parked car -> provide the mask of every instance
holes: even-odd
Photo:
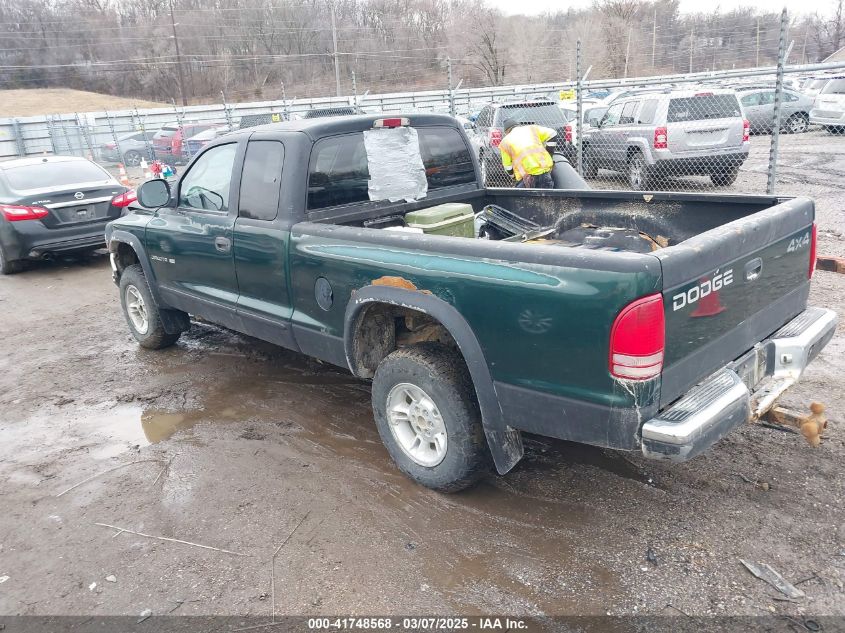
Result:
[[[153,137],[153,142],[156,158],[165,162],[171,162],[175,164],[188,162],[191,156],[183,152],[183,141],[206,130],[226,124],[226,121],[209,121],[207,122],[183,122],[181,126],[177,123],[171,123],[163,126]]]
[[[767,87],[749,87],[737,91],[738,96],[746,118],[749,122],[751,133],[769,133],[772,129],[774,113],[775,90]],[[813,106],[813,99],[799,92],[785,88],[782,93],[783,97],[781,109],[781,130],[790,133],[805,133],[809,127],[809,113]]]
[[[100,148],[100,159],[108,162],[122,163],[127,166],[139,166],[143,157],[150,161],[149,150],[153,144],[153,139],[158,130],[147,130],[143,132],[137,131],[118,136],[117,143],[113,142],[103,144]]]
[[[186,157],[192,157],[199,153],[199,151],[213,140],[231,131],[231,128],[227,125],[217,127],[213,127],[203,131],[189,138],[184,141],[183,152]]]
[[[113,221],[106,230],[113,271],[129,332],[144,348],[161,349],[176,342],[193,315],[344,368],[371,382],[376,429],[399,469],[421,484],[444,492],[472,486],[493,465],[504,475],[523,457],[522,431],[640,454],[653,459],[685,462],[706,450],[732,430],[765,413],[833,337],[837,316],[829,310],[807,306],[815,255],[814,204],[809,198],[781,200],[773,197],[560,190],[485,189],[466,135],[452,116],[401,113],[390,119],[374,116],[305,120],[226,135],[207,146],[173,185],[153,179],[140,187],[140,201],[156,215],[132,215]],[[521,241],[487,241],[473,238],[472,225],[475,213],[539,227]],[[404,126],[415,127],[419,143],[391,156],[407,140]],[[663,248],[640,231],[663,236]]]
[[[476,141],[479,147],[479,159],[482,171],[482,177],[487,186],[512,186],[513,181],[503,167],[498,147],[505,133],[504,123],[511,118],[524,123],[533,123],[555,129],[558,133],[558,143],[563,139],[564,129],[568,121],[567,114],[558,107],[557,103],[549,100],[531,100],[527,101],[492,103],[483,108],[475,122]]]
[[[690,90],[642,93],[615,100],[584,144],[583,171],[585,177],[593,179],[602,168],[625,173],[630,187],[637,190],[651,189],[656,178],[670,176],[707,175],[716,186],[726,186],[735,182],[740,167],[748,157],[750,125],[744,117],[734,90],[715,89],[706,91]]]
[[[10,274],[20,270],[24,261],[49,257],[56,253],[91,249],[104,246],[104,226],[111,220],[119,217],[124,209],[136,199],[134,191],[122,185],[107,171],[95,163],[79,157],[47,156],[34,158],[24,158],[0,162],[0,274]]]
[[[810,122],[822,126],[829,131],[840,133],[845,129],[845,77],[837,77],[828,81],[816,98],[810,114]]]
[[[304,119],[320,118],[324,117],[341,116],[348,116],[364,114],[364,110],[356,106],[341,106],[343,107],[321,108],[308,110],[302,117]]]

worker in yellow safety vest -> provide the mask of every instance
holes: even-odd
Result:
[[[546,148],[546,144],[558,133],[553,129],[533,124],[524,124],[514,119],[510,119],[505,122],[505,135],[499,145],[502,162],[506,171],[516,179],[517,187],[532,188],[554,188],[551,172],[554,164],[552,157]]]

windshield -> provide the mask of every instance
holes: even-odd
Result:
[[[830,80],[821,92],[823,94],[845,94],[845,79],[841,78]]]
[[[667,117],[668,123],[713,119],[741,117],[741,110],[735,94],[704,94],[691,97],[670,99]]]
[[[513,105],[505,105],[500,108],[500,115],[502,124],[508,120],[513,119],[520,123],[525,122],[557,128],[565,125],[569,120],[564,112],[557,105],[551,104],[515,104]]]
[[[110,180],[110,175],[97,165],[86,161],[63,161],[59,162],[48,162],[4,169],[3,172],[6,177],[11,188],[18,191],[55,187],[57,188],[76,184],[94,182],[101,182]]]
[[[154,138],[158,139],[163,138],[169,138],[173,136],[178,130],[178,128],[163,128],[155,133]]]

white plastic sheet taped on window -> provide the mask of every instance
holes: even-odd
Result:
[[[369,172],[368,193],[370,200],[409,201],[424,198],[427,194],[428,185],[421,155],[417,130],[411,127],[403,127],[375,129],[364,131],[364,142],[367,155]]]

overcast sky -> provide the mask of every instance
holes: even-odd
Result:
[[[812,13],[831,14],[836,0],[788,0],[782,3],[775,0],[717,0],[705,2],[698,0],[681,0],[680,6],[682,12],[711,11],[717,6],[724,10],[730,10],[741,6],[770,11],[780,9],[785,5],[789,13]],[[492,4],[508,14],[518,13],[535,14],[550,10],[560,9],[564,10],[569,7],[578,8],[586,8],[592,4],[592,0],[528,0],[524,2],[516,3],[512,0],[487,0]]]

